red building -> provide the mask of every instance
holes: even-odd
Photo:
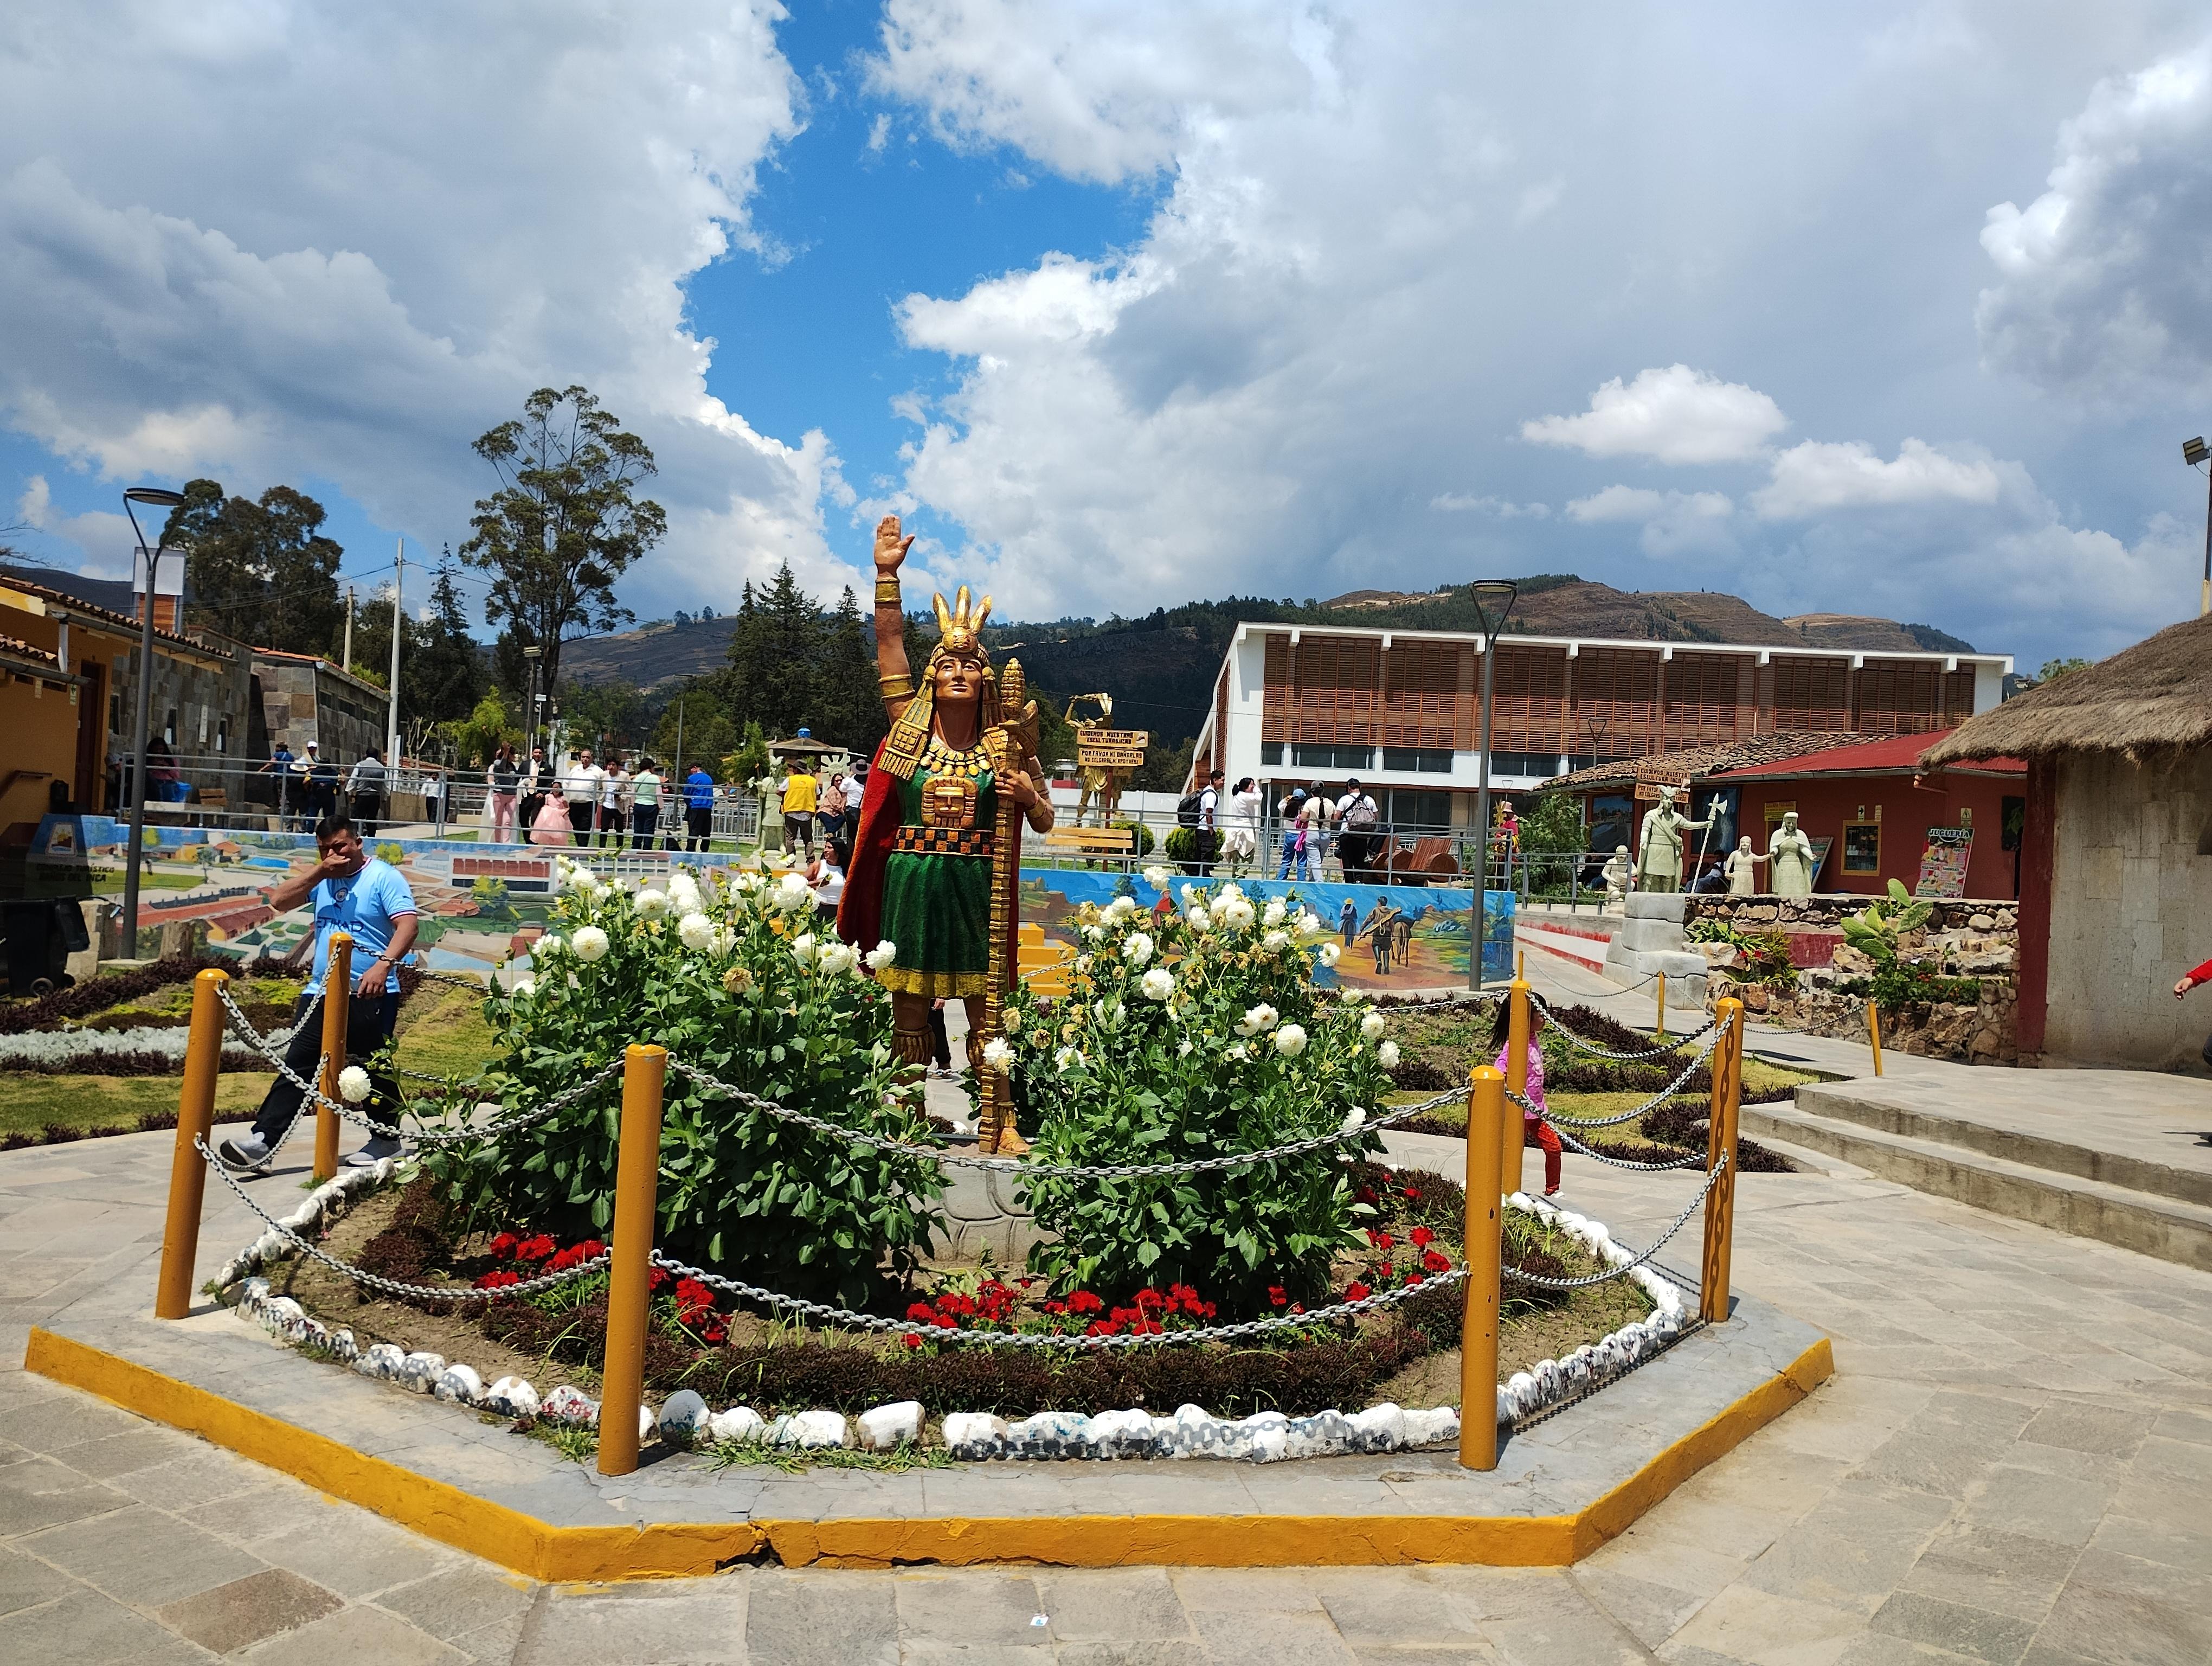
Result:
[[[2027,770],[2023,760],[1996,757],[1923,769],[1920,756],[1950,731],[1932,733],[1903,734],[1721,773],[1708,778],[1711,787],[1734,790],[1736,825],[1760,852],[1786,810],[1796,810],[1801,827],[1826,854],[1815,880],[1815,891],[1880,894],[1893,878],[1913,891],[1931,842],[1965,863],[1964,897],[2008,900],[2020,896],[2021,832],[2025,820]]]

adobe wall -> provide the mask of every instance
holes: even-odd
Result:
[[[2212,993],[2176,1001],[2171,987],[2186,970],[2212,956],[2212,856],[2196,854],[2198,842],[2212,818],[2212,749],[2167,767],[2133,763],[2117,755],[2075,754],[2057,763],[2044,1055],[2046,1061],[2206,1072],[2200,1052],[2212,1027]]]

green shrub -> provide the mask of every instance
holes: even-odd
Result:
[[[1052,1004],[1021,989],[1008,1007],[1017,1091],[1035,1118],[1036,1155],[1056,1164],[1160,1163],[1263,1148],[1338,1129],[1352,1110],[1381,1104],[1396,1048],[1383,1043],[1382,1016],[1350,1001],[1322,1005],[1310,976],[1315,955],[1333,964],[1339,951],[1317,917],[1272,901],[1263,909],[1227,884],[1216,889],[1184,888],[1188,913],[1148,914],[1129,897],[1079,910],[1071,996]],[[1381,1144],[1371,1134],[1305,1155],[1204,1173],[1078,1181],[1025,1175],[1017,1179],[1018,1195],[1051,1238],[1032,1249],[1030,1265],[1062,1290],[1085,1286],[1110,1298],[1180,1281],[1198,1287],[1228,1313],[1266,1310],[1270,1286],[1304,1298],[1327,1288],[1331,1258],[1353,1242],[1357,1205],[1340,1157]],[[1156,868],[1146,876],[1164,892],[1176,876]]]
[[[1975,1006],[1980,1003],[1981,981],[1972,977],[1945,977],[1937,975],[1931,966],[1921,962],[1893,961],[1879,968],[1867,982],[1868,991],[1883,1011],[1894,1012],[1909,1006],[1942,1003]]]
[[[1170,830],[1161,846],[1162,852],[1168,860],[1180,864],[1195,860],[1197,843],[1197,830],[1178,825]]]
[[[1132,852],[1133,855],[1139,858],[1152,854],[1155,847],[1155,840],[1151,830],[1139,821],[1127,819],[1112,823],[1114,828],[1133,831],[1135,836]]]
[[[1932,904],[1913,899],[1899,880],[1888,880],[1887,897],[1872,903],[1862,914],[1844,920],[1843,928],[1846,942],[1884,967],[1896,963],[1899,936],[1923,927],[1932,914]]]
[[[852,949],[811,935],[811,893],[794,877],[777,885],[740,873],[721,895],[679,873],[666,893],[609,889],[566,865],[556,932],[533,947],[533,976],[485,1006],[498,1039],[495,1060],[457,1096],[525,1110],[621,1057],[628,1043],[650,1043],[734,1085],[787,1106],[904,1141],[928,1140],[920,1091],[892,1058],[889,994],[863,975]],[[824,1137],[698,1086],[674,1069],[666,1076],[656,1242],[676,1256],[744,1272],[766,1285],[857,1304],[868,1298],[884,1256],[902,1274],[929,1249],[942,1182],[934,1165]],[[607,1233],[612,1222],[620,1087],[615,1081],[547,1121],[486,1140],[434,1148],[424,1164],[481,1227]]]

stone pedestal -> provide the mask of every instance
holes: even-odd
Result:
[[[1680,893],[1633,893],[1626,897],[1623,923],[1607,950],[1606,974],[1626,985],[1639,985],[1663,972],[1668,979],[1669,1005],[1691,1008],[1703,1006],[1707,970],[1705,956],[1689,946],[1684,927],[1688,898]]]

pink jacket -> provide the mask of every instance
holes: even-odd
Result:
[[[1533,1037],[1527,1043],[1528,1061],[1527,1079],[1524,1097],[1538,1109],[1523,1110],[1524,1121],[1537,1122],[1548,1113],[1548,1108],[1545,1095],[1543,1056],[1540,1043]],[[1507,1069],[1508,1049],[1502,1048],[1493,1062],[1494,1067],[1502,1072]]]

